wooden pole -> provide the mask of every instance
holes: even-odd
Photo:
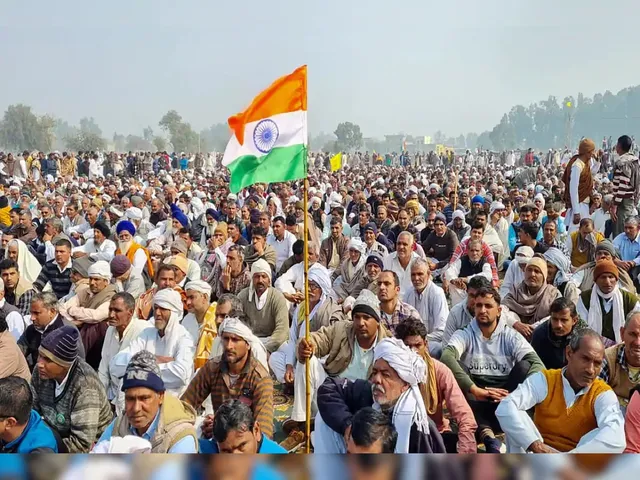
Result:
[[[308,275],[309,267],[308,252],[309,248],[308,215],[308,179],[304,178],[304,194],[303,198],[304,218],[303,228],[304,234],[304,301],[305,335],[306,343],[310,343],[309,306],[309,290]],[[306,434],[306,453],[310,453],[311,413],[311,402],[312,396],[310,376],[310,358],[305,363],[306,402],[306,424],[305,428]]]

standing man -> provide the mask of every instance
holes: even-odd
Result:
[[[628,217],[631,216],[640,199],[640,163],[638,158],[630,152],[633,145],[632,139],[628,135],[623,135],[618,140],[616,146],[616,151],[620,156],[615,163],[613,170],[613,176],[612,181],[614,198],[610,211],[611,219],[615,222],[613,235],[616,236],[624,232],[624,224]]]
[[[566,167],[562,180],[565,185],[564,201],[568,208],[566,215],[568,222],[568,231],[571,233],[579,228],[580,220],[589,217],[589,198],[593,190],[593,177],[599,170],[601,164],[593,158],[595,151],[595,143],[590,139],[585,138],[579,143],[578,154],[572,157]]]

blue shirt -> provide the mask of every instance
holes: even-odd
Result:
[[[195,441],[195,439],[191,436],[186,436],[177,442],[169,449],[167,453],[199,453]],[[131,435],[139,437],[149,441],[154,435],[159,423],[159,411],[147,431],[143,435],[139,435],[133,427],[130,427],[130,431]],[[98,443],[106,440],[110,440],[113,434],[113,431],[117,417],[110,423],[110,424],[99,439]]]
[[[638,234],[634,240],[630,240],[624,232],[617,235],[613,241],[613,244],[620,254],[621,260],[626,261],[634,261],[635,265],[640,265],[640,234]]]
[[[261,444],[258,451],[259,454],[286,454],[288,453],[285,449],[275,442],[264,436],[263,433]],[[204,439],[199,439],[200,453],[219,453],[218,445],[214,440]]]

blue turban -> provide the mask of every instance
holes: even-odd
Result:
[[[134,236],[136,232],[136,228],[133,223],[127,220],[124,220],[119,222],[116,226],[116,232],[118,236],[122,231],[127,231],[133,236]]]
[[[220,214],[214,209],[210,208],[206,210],[205,214],[210,216],[214,218],[214,220],[219,221],[220,221]]]
[[[472,198],[472,204],[475,203],[479,203],[483,204],[485,203],[485,199],[481,195],[477,195]]]
[[[183,227],[188,227],[189,221],[187,217],[180,209],[177,205],[173,204],[170,205],[171,210],[171,214],[172,218],[180,222]]]

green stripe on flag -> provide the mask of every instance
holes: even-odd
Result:
[[[277,147],[271,150],[267,155],[259,157],[252,155],[247,155],[239,157],[227,166],[231,172],[230,187],[231,192],[236,193],[248,186],[258,183],[268,183],[281,182],[305,178],[307,171],[307,147],[301,144],[284,147]]]

